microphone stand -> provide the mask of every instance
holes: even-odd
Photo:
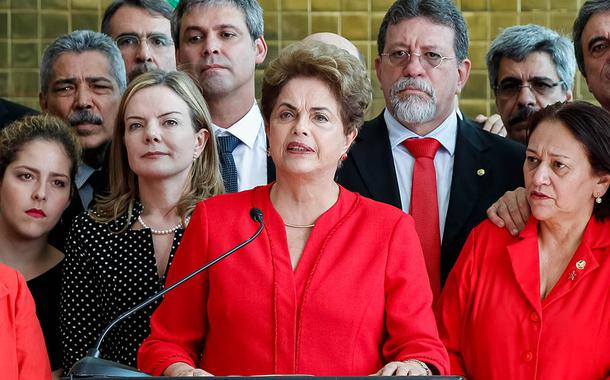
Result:
[[[263,212],[256,208],[252,208],[250,211],[250,218],[259,224],[257,231],[249,238],[233,248],[212,260],[177,282],[150,297],[141,303],[123,313],[110,323],[99,336],[94,347],[87,351],[86,356],[75,363],[70,370],[68,374],[68,378],[98,377],[150,377],[149,375],[134,368],[122,364],[107,360],[101,358],[100,347],[104,338],[107,334],[114,326],[134,313],[142,309],[172,290],[248,244],[258,237],[264,228]]]

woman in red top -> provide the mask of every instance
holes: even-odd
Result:
[[[41,329],[36,315],[35,304],[22,275],[15,270],[0,263],[0,374],[4,380],[39,380],[51,379],[50,365]]]
[[[529,135],[524,172],[526,191],[532,214],[524,230],[516,237],[487,221],[473,230],[445,286],[440,305],[440,333],[450,355],[452,373],[465,375],[470,379],[600,379],[610,375],[610,221],[610,199],[607,194],[610,177],[610,112],[584,102],[554,104],[534,115],[529,122]]]
[[[362,197],[338,186],[334,180],[335,170],[356,136],[371,98],[370,85],[365,68],[354,56],[334,46],[313,42],[295,44],[285,49],[266,71],[263,83],[262,106],[271,155],[276,166],[277,182],[245,192],[214,197],[199,204],[186,232],[166,282],[170,284],[253,234],[258,226],[248,218],[251,207],[262,209],[266,224],[264,231],[253,243],[167,295],[151,319],[151,334],[141,346],[138,357],[138,367],[151,374],[176,376],[199,375],[311,374],[316,375],[357,375],[378,374],[418,375],[447,372],[446,352],[438,337],[431,307],[432,296],[418,239],[411,218],[400,210]]]

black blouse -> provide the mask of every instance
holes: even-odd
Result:
[[[60,313],[60,337],[62,352],[61,366],[67,370],[93,347],[97,338],[108,324],[122,313],[162,289],[170,265],[184,231],[180,229],[175,233],[166,270],[161,280],[158,275],[151,231],[147,229],[134,230],[130,229],[142,210],[142,206],[136,202],[131,220],[125,214],[108,224],[96,223],[86,211],[75,219],[70,230],[67,241],[61,290]],[[117,325],[108,333],[100,349],[102,358],[135,367],[137,351],[141,343],[150,333],[149,321],[153,312],[159,304],[160,300],[139,311]],[[126,224],[130,225],[126,231],[118,233]]]
[[[42,329],[47,349],[52,370],[61,369],[59,343],[59,300],[63,259],[56,265],[44,273],[26,282],[33,297],[36,307],[36,313]]]

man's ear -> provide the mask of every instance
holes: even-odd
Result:
[[[377,56],[374,60],[374,64],[376,72],[376,74],[379,81],[380,76],[381,68],[382,61],[381,63],[381,57]]]
[[[466,58],[459,64],[457,68],[458,72],[458,84],[456,94],[460,94],[467,82],[469,78],[471,67],[471,62],[470,60]]]
[[[48,106],[46,97],[41,91],[39,94],[39,103],[40,107],[43,112],[46,112]]]
[[[265,60],[268,50],[268,48],[265,40],[263,36],[257,38],[254,42],[256,50],[255,63],[258,64],[262,64]]]

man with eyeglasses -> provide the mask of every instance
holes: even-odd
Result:
[[[464,19],[451,0],[399,0],[390,7],[381,25],[378,37],[378,56],[375,60],[376,73],[384,94],[386,107],[382,114],[365,124],[337,177],[342,185],[365,196],[399,207],[413,216],[422,246],[435,300],[471,229],[484,219],[486,208],[505,191],[522,184],[522,165],[524,157],[524,146],[485,131],[471,121],[458,119],[453,98],[461,92],[469,76],[470,62],[467,57],[468,45],[468,33]]]
[[[126,68],[127,76],[129,81],[141,74],[156,69],[168,71],[176,69],[175,50],[171,34],[171,23],[172,7],[164,0],[115,0],[106,9],[102,20],[101,31],[109,36],[115,41],[121,52]]]
[[[610,2],[606,0],[587,0],[582,5],[574,22],[572,35],[576,60],[579,69],[586,81],[589,89],[601,106],[610,112]],[[488,208],[487,213],[490,220],[499,227],[505,227],[511,234],[516,235],[523,229],[530,215],[530,209],[524,188],[518,188],[513,191],[508,192]]]
[[[508,137],[525,144],[527,120],[533,113],[550,104],[571,100],[576,66],[573,45],[568,39],[549,29],[539,25],[530,25],[507,27],[492,43],[486,57],[490,83],[496,99],[496,106],[508,133]]]

